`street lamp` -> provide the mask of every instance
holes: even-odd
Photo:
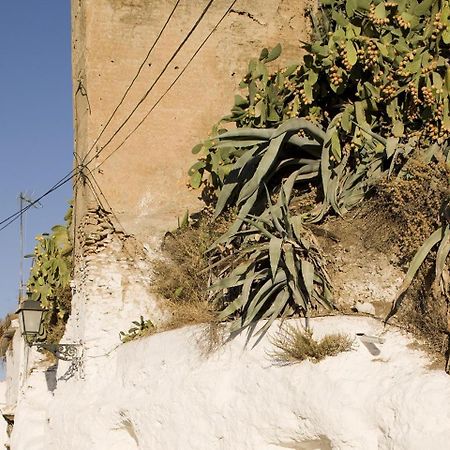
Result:
[[[41,307],[40,302],[29,299],[32,296],[28,293],[28,299],[20,303],[19,308],[15,313],[18,314],[21,333],[29,347],[35,346],[40,353],[45,350],[50,352],[58,359],[71,362],[74,369],[78,367],[81,361],[79,354],[79,345],[75,344],[56,344],[37,341],[39,335],[44,337],[44,332],[43,317],[46,310]]]
[[[41,307],[39,302],[31,300],[25,300],[20,304],[19,309],[15,312],[18,314],[21,333],[23,337],[24,336],[27,343],[34,342],[37,336],[41,333],[43,320],[43,315],[45,311]]]

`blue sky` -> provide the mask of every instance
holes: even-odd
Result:
[[[0,150],[0,221],[18,209],[18,194],[23,191],[36,198],[72,169],[73,142],[72,134],[71,63],[70,24],[70,0],[16,0],[0,2]],[[17,222],[0,232],[0,317],[16,308],[19,279],[19,227]],[[62,223],[71,195],[71,182],[41,201],[43,208],[30,210],[25,216],[26,229],[25,253],[31,253],[34,246],[34,236],[50,229],[54,224]],[[26,277],[30,260],[26,260]]]

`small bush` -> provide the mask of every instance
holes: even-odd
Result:
[[[441,213],[443,204],[448,201],[450,193],[450,171],[447,165],[443,162],[427,164],[418,160],[411,159],[404,168],[403,177],[398,177],[381,182],[376,188],[374,201],[372,206],[377,217],[373,217],[378,232],[372,238],[379,239],[381,250],[394,250],[398,255],[401,263],[409,263],[418,249],[423,243],[441,224]]]
[[[202,217],[194,224],[182,227],[171,233],[167,233],[162,247],[164,258],[154,263],[154,287],[157,293],[172,303],[169,307],[175,309],[184,302],[206,304],[209,298],[208,287],[210,274],[206,269],[209,263],[205,253],[218,238],[227,230],[229,221],[227,217],[212,221],[205,212]]]
[[[313,362],[317,363],[329,356],[335,356],[340,353],[351,350],[353,341],[350,337],[342,334],[331,334],[326,336],[319,341],[313,338],[312,332],[292,325],[287,325],[270,340],[276,349],[270,355],[279,365],[286,365],[298,363],[308,359]]]
[[[153,323],[149,320],[144,320],[143,316],[140,316],[140,321],[133,321],[132,324],[133,325],[127,332],[121,331],[119,334],[121,341],[124,343],[131,341],[139,337],[147,336],[154,333],[156,329]]]

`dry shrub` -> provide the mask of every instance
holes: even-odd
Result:
[[[426,163],[413,159],[406,164],[406,173],[403,178],[395,178],[381,182],[376,188],[374,200],[370,207],[372,213],[368,214],[373,222],[372,231],[377,230],[372,236],[366,236],[369,241],[374,239],[378,240],[381,250],[393,250],[397,255],[401,264],[408,263],[425,240],[439,227],[441,222],[440,217],[443,204],[449,197],[449,191],[450,170],[444,162],[434,163]]]
[[[182,327],[188,325],[201,324],[205,325],[199,337],[198,341],[202,354],[207,356],[223,344],[224,339],[223,326],[216,322],[216,311],[208,296],[209,271],[205,270],[209,264],[205,253],[218,238],[227,231],[234,217],[233,211],[221,219],[212,220],[204,211],[197,222],[189,226],[178,229],[174,232],[166,235],[162,249],[164,255],[164,259],[157,261],[154,266],[155,277],[154,282],[154,287],[157,293],[167,300],[165,305],[171,315],[170,319],[164,324],[158,327],[158,332]]]
[[[197,343],[200,349],[200,353],[205,359],[218,350],[225,342],[225,325],[213,320],[204,326],[201,332],[197,338]]]
[[[366,234],[368,240],[378,240],[380,244],[378,248],[397,259],[398,263],[406,268],[421,245],[442,223],[442,208],[449,199],[450,185],[450,170],[445,162],[426,163],[412,159],[405,166],[406,172],[403,178],[396,178],[382,182],[377,186],[373,200],[369,205],[370,211],[367,218],[371,221]],[[440,294],[433,292],[435,250],[433,250],[420,269],[415,279],[403,298],[401,307],[396,318],[403,326],[415,336],[429,353],[442,356],[447,351],[448,343],[447,314],[448,303]]]
[[[215,315],[208,301],[168,301],[166,305],[171,313],[171,317],[167,323],[163,326],[164,330],[177,328],[188,325],[196,324],[209,323],[214,320]]]
[[[288,324],[275,335],[271,340],[276,349],[269,354],[277,364],[284,365],[299,363],[307,359],[316,363],[330,356],[335,356],[340,353],[351,350],[354,341],[348,336],[341,334],[330,334],[319,340],[314,339],[311,331],[303,329],[299,327]]]
[[[422,348],[432,355],[441,359],[448,349],[448,333],[447,326],[448,302],[440,293],[433,292],[432,285],[434,278],[434,265],[429,257],[420,269],[412,285],[408,290],[402,302],[402,306],[397,314],[397,320],[410,332],[417,338],[422,345]]]
[[[157,293],[174,303],[188,302],[206,305],[208,298],[207,290],[209,278],[209,272],[205,270],[208,266],[208,261],[205,253],[208,249],[222,234],[226,232],[231,219],[230,217],[220,218],[213,221],[204,214],[195,224],[178,229],[172,233],[167,233],[162,247],[164,259],[155,262],[154,267],[155,276],[154,287]]]

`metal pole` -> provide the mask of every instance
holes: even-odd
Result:
[[[19,195],[20,205],[20,227],[19,231],[20,235],[20,275],[19,298],[19,304],[23,299],[23,295],[24,275],[23,271],[24,249],[24,226],[23,209],[25,197],[22,191]]]

